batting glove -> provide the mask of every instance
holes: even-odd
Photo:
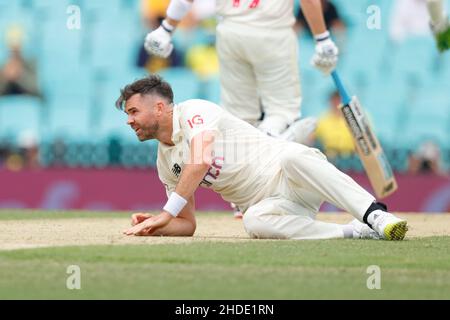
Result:
[[[159,28],[147,34],[144,45],[145,48],[148,53],[165,58],[167,58],[171,53],[173,49],[172,38],[171,34],[174,28],[168,23],[164,20]]]
[[[450,21],[448,20],[444,20],[440,25],[436,25],[436,26],[431,23],[430,24],[432,30],[434,34],[437,43],[438,51],[443,52],[450,49]]]
[[[328,31],[320,35],[315,36],[316,40],[316,44],[315,53],[312,58],[311,62],[313,66],[314,66],[324,73],[325,75],[329,75],[335,68],[337,64],[339,51],[337,47],[331,38]]]

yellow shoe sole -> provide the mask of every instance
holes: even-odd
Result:
[[[407,222],[405,221],[401,221],[387,225],[384,231],[385,239],[388,240],[403,240],[408,230]]]

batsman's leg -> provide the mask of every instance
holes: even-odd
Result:
[[[228,26],[220,25],[217,29],[217,41],[216,45],[219,59],[220,67],[221,99],[221,103],[224,108],[232,114],[245,121],[255,126],[261,117],[262,113],[256,87],[256,79],[251,64],[246,59],[245,46],[238,32],[237,33]]]
[[[290,29],[284,30],[273,30],[269,33],[265,31],[254,35],[256,39],[254,54],[249,58],[254,68],[258,89],[265,114],[265,116],[259,127],[263,131],[267,132],[272,135],[277,136],[286,130],[294,121],[300,117],[301,95],[300,78],[298,64],[298,41],[294,31]]]

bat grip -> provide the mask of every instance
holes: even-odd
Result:
[[[349,103],[350,103],[351,99],[344,87],[341,81],[339,75],[338,77],[337,71],[333,71],[331,74],[334,81],[336,87],[338,91],[341,98],[343,104],[346,105]]]

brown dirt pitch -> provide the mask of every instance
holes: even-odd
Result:
[[[242,242],[259,240],[250,240],[245,231],[241,220],[233,218],[232,214],[199,214],[197,218],[198,226],[194,237],[130,237],[122,234],[122,230],[128,228],[130,222],[129,218],[86,218],[11,220],[0,221],[0,250],[9,250],[13,249],[58,246],[144,244],[188,243],[202,241]],[[419,237],[438,236],[450,235],[450,214],[412,214],[398,214],[407,219],[409,224],[409,231],[406,239]],[[349,215],[341,213],[322,213],[318,215],[318,220],[341,223],[346,223],[352,219]]]

